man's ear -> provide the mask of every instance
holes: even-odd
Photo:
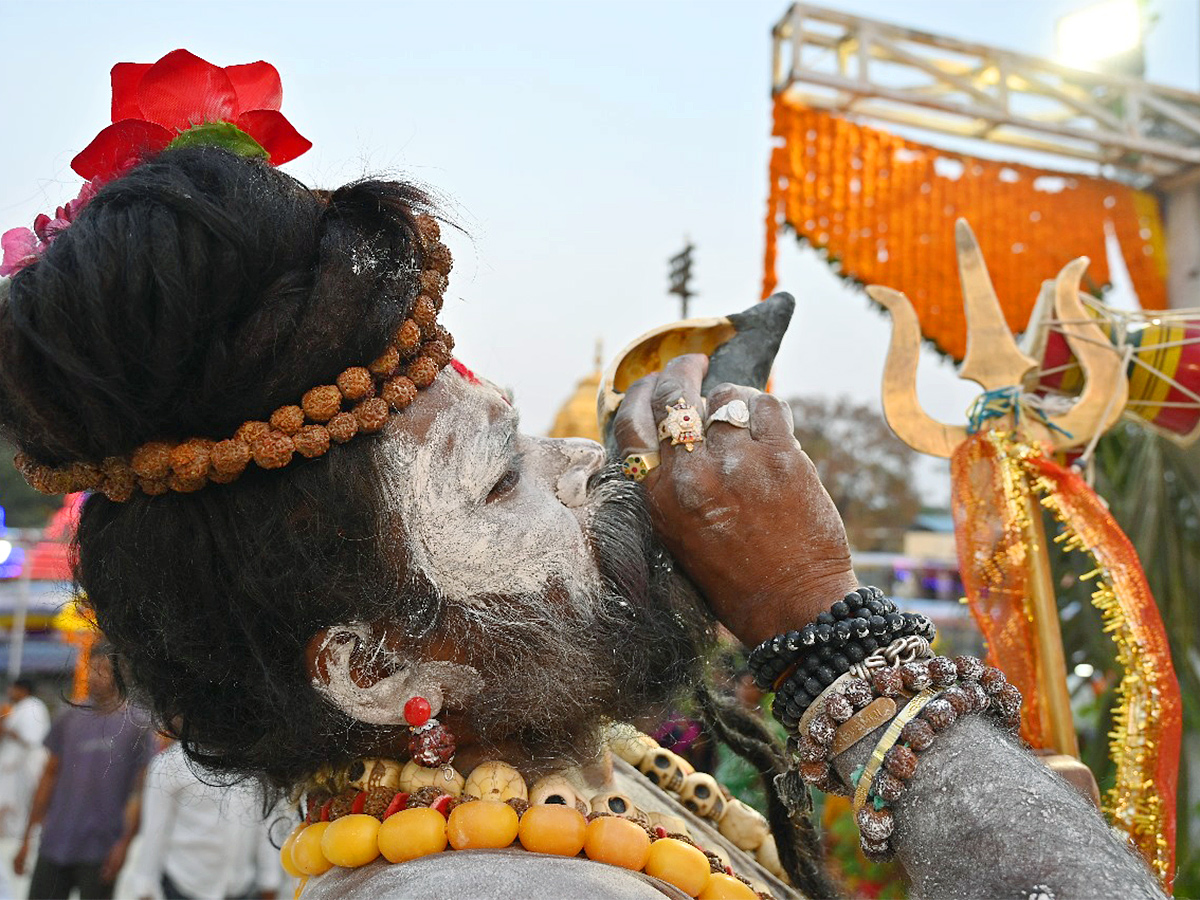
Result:
[[[446,702],[458,706],[479,690],[481,683],[476,669],[456,663],[409,658],[394,650],[386,629],[362,623],[349,623],[323,628],[311,638],[306,648],[306,667],[314,688],[326,699],[352,718],[362,722],[379,725],[406,725],[403,713],[405,703],[417,695],[429,701],[432,715],[436,717]]]

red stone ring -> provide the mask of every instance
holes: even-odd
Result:
[[[657,428],[660,442],[670,438],[672,447],[683,444],[688,452],[692,452],[696,444],[704,441],[702,418],[698,410],[689,404],[683,396],[676,403],[666,406],[667,415]]]

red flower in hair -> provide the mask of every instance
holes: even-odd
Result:
[[[273,166],[288,162],[308,150],[312,143],[300,135],[281,113],[282,89],[277,69],[263,61],[220,68],[183,49],[172,51],[154,64],[118,63],[111,72],[113,90],[112,122],[72,162],[72,168],[85,179],[105,182],[122,174],[136,164],[170,146],[197,143],[221,145],[244,155],[265,157]]]

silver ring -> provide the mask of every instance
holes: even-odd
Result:
[[[747,403],[740,399],[735,399],[715,410],[709,418],[709,426],[714,422],[724,422],[739,428],[749,428],[750,422],[750,413]]]

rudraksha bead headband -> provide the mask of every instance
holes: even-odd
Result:
[[[330,384],[316,386],[305,393],[298,403],[279,407],[265,421],[247,420],[226,440],[195,437],[179,441],[158,440],[144,443],[127,455],[110,457],[98,462],[76,462],[57,467],[40,464],[24,453],[16,455],[15,464],[28,483],[40,492],[52,495],[97,490],[112,500],[124,503],[137,489],[149,495],[198,491],[209,483],[232,483],[253,463],[263,469],[282,469],[297,456],[310,459],[324,455],[332,445],[344,443],[358,435],[380,432],[392,412],[404,409],[415,399],[417,391],[429,386],[452,358],[453,338],[437,321],[452,264],[451,252],[440,240],[439,224],[430,215],[416,215],[421,264],[418,291],[409,314],[379,357],[364,366],[348,367]]]

